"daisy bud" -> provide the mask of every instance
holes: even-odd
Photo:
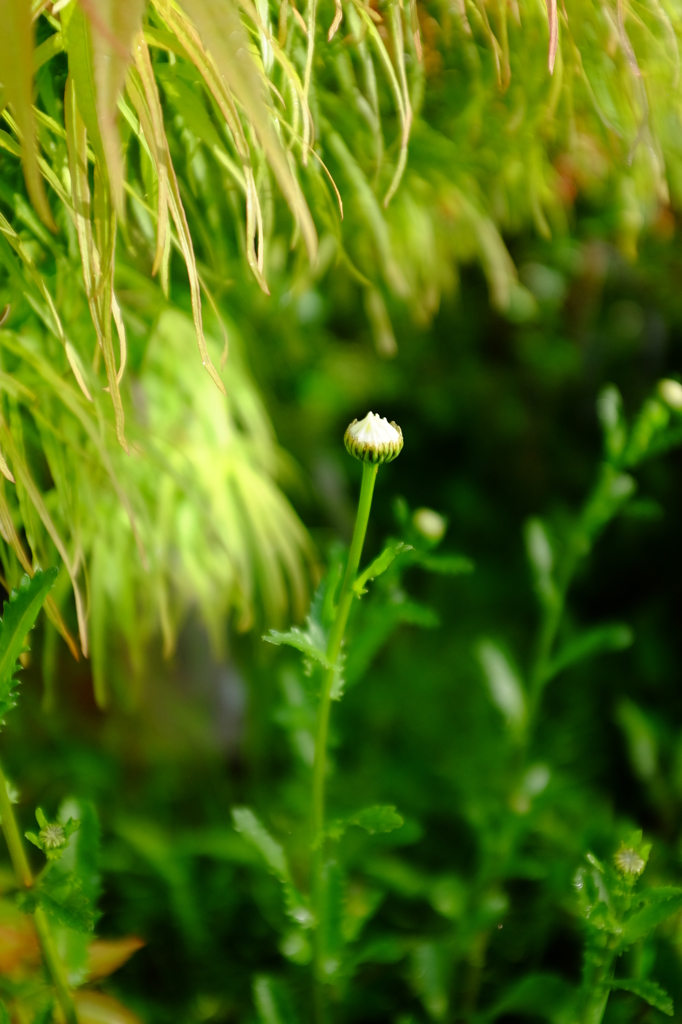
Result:
[[[675,380],[671,379],[662,379],[659,384],[659,394],[668,405],[677,411],[682,411],[682,384]]]
[[[389,423],[386,419],[369,412],[362,421],[354,420],[347,429],[344,436],[344,443],[349,453],[361,461],[376,465],[390,462],[398,456],[403,446],[403,437],[401,429],[395,422]]]

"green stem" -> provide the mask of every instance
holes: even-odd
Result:
[[[57,998],[67,1024],[78,1024],[75,1007],[71,995],[65,970],[57,952],[46,915],[42,907],[38,907],[34,914],[35,925],[45,964],[52,979],[56,992]],[[18,828],[13,807],[8,796],[6,780],[0,764],[0,814],[3,830],[19,888],[28,889],[33,886],[33,878]]]
[[[327,655],[330,667],[325,671],[318,709],[316,732],[312,790],[312,844],[313,848],[312,881],[313,900],[316,920],[314,970],[317,987],[316,1012],[318,1024],[325,1020],[326,1011],[323,987],[324,982],[323,957],[320,923],[323,900],[322,885],[325,808],[325,786],[328,736],[332,689],[336,673],[344,635],[353,599],[353,586],[356,579],[369,518],[378,465],[363,464],[363,474],[357,514],[348,560],[342,584],[335,618],[330,633],[327,648]]]
[[[0,814],[2,826],[18,885],[22,888],[30,888],[33,884],[33,879],[18,828],[12,805],[7,790],[7,783],[0,765]]]

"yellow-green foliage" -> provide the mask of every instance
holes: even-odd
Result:
[[[217,643],[228,611],[246,628],[259,607],[271,619],[302,606],[309,549],[303,529],[278,487],[281,458],[253,385],[233,357],[222,366],[219,343],[203,329],[207,301],[216,338],[224,331],[225,281],[234,268],[227,236],[236,232],[246,267],[266,293],[270,253],[279,253],[295,288],[316,262],[316,274],[347,274],[360,290],[379,352],[396,350],[386,299],[422,323],[435,313],[442,294],[456,287],[458,263],[478,259],[486,273],[493,303],[513,317],[530,315],[535,300],[519,283],[502,235],[532,223],[541,235],[563,230],[577,194],[610,207],[614,239],[633,256],[640,231],[680,197],[679,4],[665,0],[610,3],[572,0],[557,11],[555,0],[471,0],[368,4],[361,0],[309,3],[300,12],[290,0],[188,0],[181,6],[166,0],[61,0],[55,6],[0,0],[0,80],[0,112],[0,298],[11,307],[0,340],[1,555],[8,584],[59,556],[73,585],[81,649],[92,650],[98,698],[106,702],[106,620],[114,613],[139,671],[144,639],[159,629],[169,651],[184,610],[198,603]],[[66,597],[62,586],[47,612],[75,651],[58,607]],[[187,280],[192,321],[171,310],[171,291],[182,306]],[[137,340],[127,369],[131,331]],[[176,251],[188,275],[179,277]]]

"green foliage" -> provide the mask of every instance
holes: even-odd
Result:
[[[36,819],[40,827],[39,835],[26,831],[25,836],[30,842],[44,853],[48,861],[60,860],[72,835],[80,828],[81,822],[70,817],[63,825],[55,823],[49,823],[40,807],[36,808]]]
[[[17,704],[13,690],[16,681],[14,677],[19,668],[18,659],[24,648],[25,639],[35,622],[36,618],[56,580],[58,573],[56,567],[43,572],[38,569],[30,580],[27,574],[23,576],[18,589],[10,592],[9,601],[4,602],[2,621],[0,623],[0,717]]]
[[[619,989],[632,992],[669,1015],[673,1016],[673,1004],[667,993],[655,983],[646,979],[614,979],[614,968],[618,958],[633,944],[641,941],[682,907],[682,889],[667,887],[636,890],[636,880],[644,871],[651,847],[642,843],[642,832],[637,832],[624,840],[614,858],[615,868],[601,863],[592,855],[588,855],[589,868],[579,870],[575,881],[581,908],[586,924],[586,945],[582,999],[584,1004],[583,1019],[592,1020],[598,1007],[601,1015],[611,989]]]

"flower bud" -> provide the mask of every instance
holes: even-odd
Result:
[[[659,394],[668,405],[677,411],[682,411],[682,384],[675,380],[671,379],[664,379],[659,382]]]
[[[646,865],[646,861],[637,850],[622,843],[614,858],[615,865],[620,873],[625,876],[638,877],[643,871]]]
[[[344,436],[344,443],[349,453],[359,460],[372,464],[378,464],[390,462],[398,456],[403,446],[403,437],[401,428],[394,422],[389,423],[386,419],[369,412],[362,421],[354,420],[347,429]]]
[[[413,517],[413,523],[418,532],[426,539],[435,543],[441,540],[445,533],[447,528],[447,522],[445,518],[435,511],[428,508],[420,508],[415,511]]]

